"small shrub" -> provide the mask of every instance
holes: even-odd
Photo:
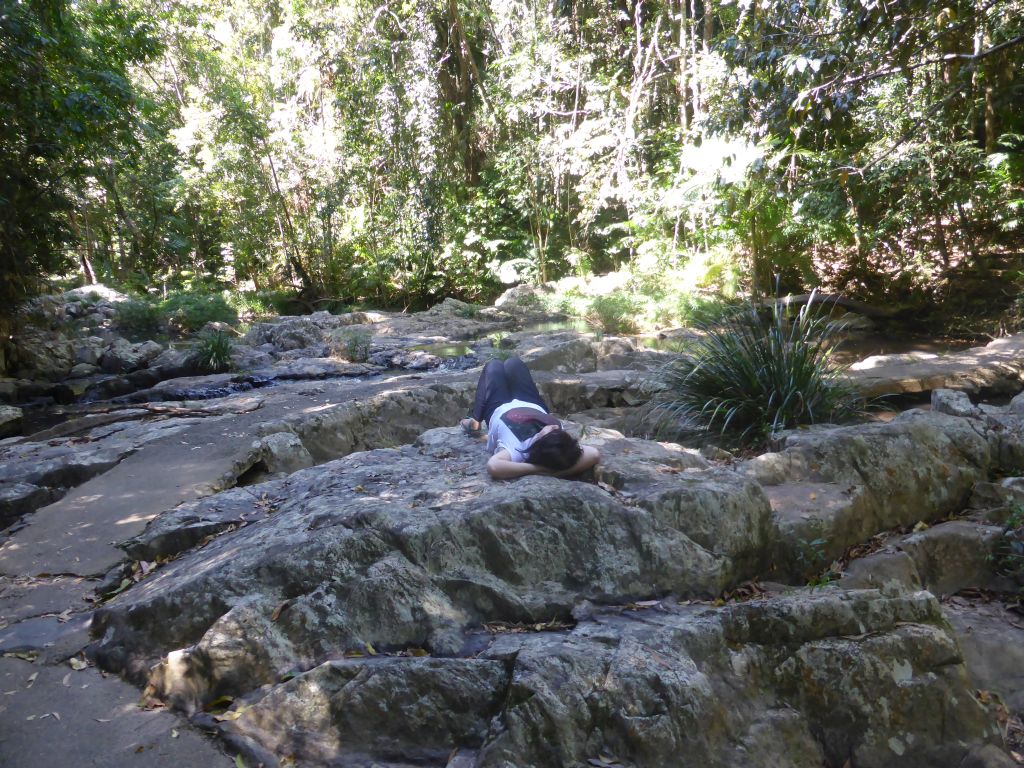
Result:
[[[554,300],[553,311],[570,317],[583,317],[586,313],[589,306],[588,300],[578,288],[573,287],[563,293]]]
[[[654,391],[649,415],[659,432],[681,433],[713,430],[736,435],[741,443],[762,440],[779,431],[799,425],[843,421],[863,411],[863,402],[842,376],[844,369],[831,366],[829,359],[835,345],[832,340],[842,325],[816,315],[817,307],[813,296],[793,320],[787,319],[783,302],[775,302],[767,318],[753,303],[727,314],[718,324],[695,323],[704,335],[657,373],[648,385]]]
[[[231,356],[233,347],[232,342],[228,335],[220,330],[201,335],[194,347],[189,359],[192,367],[200,371],[211,373],[222,373],[230,370],[232,366],[232,360]]]
[[[276,314],[273,303],[267,293],[253,292],[233,292],[227,296],[226,301],[235,311],[239,318],[244,318],[250,320],[267,318]]]
[[[333,356],[342,358],[351,362],[364,362],[368,359],[372,340],[372,334],[368,329],[357,327],[349,327],[336,330],[331,336],[329,343],[330,351]]]
[[[677,310],[681,323],[685,325],[694,325],[699,324],[714,325],[735,314],[740,305],[734,300],[730,300],[721,296],[707,296],[697,293],[685,293],[679,298]]]
[[[620,293],[613,293],[594,298],[584,318],[588,326],[599,333],[616,335],[636,333],[638,329],[635,317],[639,310],[639,304],[631,295]]]
[[[511,357],[514,353],[514,344],[505,331],[495,331],[488,336],[492,346],[491,358],[505,360]]]
[[[1014,506],[1011,510],[1004,525],[1003,534],[990,558],[997,573],[1014,581],[1019,588],[1024,589],[1024,507]]]
[[[158,305],[146,299],[130,299],[117,304],[115,308],[115,322],[120,331],[127,337],[134,340],[148,339],[159,334],[162,330],[164,315]]]
[[[629,285],[633,291],[655,300],[659,300],[665,298],[667,291],[667,282],[663,273],[651,272],[637,272],[632,275]]]
[[[483,309],[480,305],[466,303],[466,305],[458,308],[454,313],[458,316],[467,319],[477,319]]]
[[[162,306],[171,326],[182,333],[192,333],[202,329],[208,322],[219,322],[234,324],[238,322],[238,312],[218,293],[196,293],[175,293],[164,301]]]

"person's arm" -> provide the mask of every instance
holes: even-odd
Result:
[[[533,474],[551,476],[561,478],[579,474],[596,465],[600,459],[599,451],[595,447],[589,446],[582,446],[582,454],[573,466],[560,472],[554,472],[544,467],[526,462],[512,462],[510,453],[505,448],[498,451],[487,461],[487,471],[493,479],[500,480],[513,479]]]
[[[595,466],[600,461],[600,453],[596,447],[583,445],[581,455],[575,464],[568,469],[554,474],[555,477],[565,477],[579,474]]]

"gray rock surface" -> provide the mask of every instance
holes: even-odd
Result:
[[[944,601],[943,608],[956,637],[972,680],[978,688],[998,695],[1011,712],[1024,713],[1024,623],[1019,613],[1011,612],[1000,602],[966,598],[957,596]]]
[[[870,357],[852,365],[849,371],[850,378],[866,397],[927,392],[937,389],[952,389],[970,393],[988,392],[998,394],[1016,395],[1024,382],[1024,334],[1015,334],[995,340],[984,346],[943,355],[925,354],[890,355]]]
[[[668,765],[684,755],[701,765],[998,766],[1003,756],[994,714],[972,695],[980,686],[1017,705],[1023,684],[1012,673],[1015,655],[986,667],[978,662],[996,648],[971,641],[984,636],[1019,645],[1006,614],[958,628],[959,646],[927,588],[939,593],[995,584],[988,557],[1017,489],[993,478],[1024,467],[1024,423],[1013,408],[976,407],[960,392],[937,392],[933,412],[906,414],[887,424],[816,428],[787,435],[775,453],[752,460],[624,437],[607,426],[626,425],[644,399],[643,374],[662,353],[639,350],[633,340],[594,341],[574,332],[515,335],[516,350],[530,358],[553,411],[584,414],[567,427],[601,449],[604,459],[592,476],[576,483],[535,477],[504,484],[486,479],[483,446],[450,428],[469,408],[476,376],[404,376],[370,385],[338,378],[375,372],[322,357],[330,331],[363,322],[389,364],[434,366],[442,356],[410,345],[470,338],[511,324],[511,316],[450,301],[420,315],[316,315],[263,324],[238,354],[276,380],[325,378],[252,396],[257,411],[157,424],[100,424],[67,438],[51,430],[49,442],[13,441],[0,446],[0,507],[26,509],[85,479],[85,486],[32,516],[0,548],[0,652],[32,648],[48,666],[84,645],[90,617],[97,658],[241,745],[249,764],[273,765],[285,755],[318,765]],[[964,357],[907,386],[958,386],[969,392],[1007,388],[1017,374],[1005,345],[983,350],[981,373],[964,374]],[[837,587],[790,592],[744,583],[772,572],[795,583],[852,545],[860,545]],[[246,384],[244,375],[166,384],[142,395],[209,396]],[[128,587],[93,614],[80,585],[45,576],[22,583],[14,574],[57,572],[91,576],[104,594]],[[132,344],[143,381],[172,355]],[[224,693],[238,697],[233,711],[216,725],[200,708]],[[986,510],[984,519],[938,522],[969,504]],[[92,309],[68,305],[68,316],[89,317]],[[764,597],[745,603],[714,601],[752,594]]]
[[[67,665],[53,666],[34,664],[15,658],[0,658],[0,690],[11,695],[0,696],[0,760],[4,765],[37,768],[66,768],[73,766],[96,768],[182,768],[194,766],[228,768],[234,764],[219,745],[206,736],[190,728],[182,718],[163,710],[145,711],[138,706],[139,690],[113,676],[103,676],[94,667],[77,672]]]
[[[918,573],[925,588],[937,595],[951,594],[969,587],[985,588],[1003,586],[993,572],[992,559],[997,544],[1002,538],[1002,527],[981,524],[966,520],[959,520],[940,524],[898,539],[894,544],[913,558]]]
[[[977,406],[972,404],[968,395],[964,392],[946,389],[933,389],[931,395],[931,406],[933,411],[959,417],[972,417],[977,418],[982,416],[982,410]]]
[[[787,433],[781,451],[760,456],[743,465],[740,471],[763,484],[776,514],[780,535],[775,559],[782,573],[807,576],[807,563],[818,570],[851,546],[865,541],[878,532],[921,522],[932,522],[964,508],[975,484],[987,478],[988,472],[996,466],[993,447],[999,436],[987,432],[978,421],[922,411],[907,411],[890,422],[839,428],[828,427]],[[817,552],[808,553],[807,546],[821,541]]]
[[[784,512],[803,499],[823,503],[855,512],[826,536],[871,536],[888,526],[957,510],[993,466],[992,437],[977,420],[917,412],[888,423],[789,435],[781,452],[729,467],[712,464],[698,453],[594,428],[588,436],[604,453],[592,484],[535,477],[495,484],[483,474],[484,447],[448,427],[427,431],[414,446],[368,451],[185,505],[154,523],[127,550],[140,559],[171,555],[203,542],[98,610],[94,625],[101,662],[151,684],[166,701],[191,713],[219,695],[238,696],[238,716],[220,726],[262,762],[289,753],[317,764],[444,764],[451,753],[468,765],[566,765],[595,760],[655,766],[686,752],[703,765],[733,765],[769,758],[772,765],[956,765],[1001,740],[993,715],[978,704],[964,662],[933,597],[912,592],[922,583],[954,589],[943,562],[967,580],[984,578],[985,526],[949,523],[914,534],[905,548],[876,553],[874,567],[851,567],[840,588],[713,608],[655,602],[660,595],[708,599],[768,569],[783,540],[794,536]],[[354,402],[321,421],[306,414],[268,426],[287,445],[340,449],[319,435],[365,433],[364,402]],[[371,407],[421,410],[444,386],[379,397]],[[367,728],[383,702],[411,726]],[[635,617],[599,608],[638,600],[648,607]],[[556,377],[542,377],[546,392],[573,400]],[[540,634],[501,633],[510,623],[534,627]],[[558,630],[582,616],[575,631]]]
[[[768,505],[753,485],[739,477],[715,473],[677,489],[680,457],[669,452],[633,457],[634,470],[614,495],[587,484],[528,477],[510,486],[490,482],[484,473],[484,445],[467,441],[457,429],[426,432],[419,446],[356,454],[289,477],[290,495],[271,516],[215,539],[202,550],[175,561],[100,611],[97,622],[107,663],[130,672],[147,668],[153,657],[194,643],[186,669],[204,669],[211,697],[236,688],[241,681],[272,680],[302,660],[374,647],[394,650],[416,645],[449,655],[463,647],[467,628],[491,620],[535,622],[568,617],[578,601],[617,602],[670,591],[709,596],[754,573],[756,541],[768,537]],[[729,514],[737,533],[731,538],[712,542],[707,532],[714,514]],[[609,455],[630,453],[629,439],[603,446]],[[705,509],[705,515],[679,514],[683,502]],[[188,625],[170,620],[188,606]],[[267,646],[254,647],[247,638],[270,637]],[[270,622],[274,608],[286,600],[289,607]]]
[[[0,482],[0,531],[15,522],[22,516],[48,503],[56,495],[54,490],[29,483],[21,482]]]
[[[356,764],[378,760],[442,765],[454,750],[474,766],[556,766],[598,764],[673,765],[685,754],[688,764],[707,766],[765,765],[814,768],[850,762],[859,766],[957,766],[969,752],[1000,740],[993,717],[975,699],[956,646],[933,598],[925,594],[888,598],[869,592],[809,594],[719,608],[663,605],[634,612],[600,614],[567,632],[483,635],[475,657],[450,659],[382,657],[328,661],[286,682],[261,689],[236,706],[239,716],[222,727],[260,756],[290,754],[320,764]]]
[[[12,406],[4,405],[0,405],[0,438],[4,438],[21,434],[22,429],[23,417],[22,409]]]
[[[314,460],[297,435],[286,432],[272,434],[258,441],[259,460],[265,465],[268,472],[289,474],[314,465]]]

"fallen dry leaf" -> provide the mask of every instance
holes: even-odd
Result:
[[[78,671],[84,670],[88,667],[88,663],[84,660],[78,657],[71,657],[68,661],[69,665],[73,670]]]
[[[271,615],[271,622],[277,622],[281,614],[290,604],[292,600],[285,600],[278,605],[274,610]]]
[[[29,677],[26,682],[26,689],[31,688],[38,677],[39,673],[34,671]]]

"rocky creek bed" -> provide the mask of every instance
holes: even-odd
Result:
[[[1017,718],[1024,704],[1024,625],[995,596],[1018,588],[992,566],[1007,516],[1024,494],[1024,397],[1002,407],[977,405],[966,394],[1017,394],[1024,385],[1024,340],[1015,337],[954,356],[868,360],[858,375],[866,392],[932,393],[932,409],[905,412],[888,422],[801,430],[785,435],[771,453],[745,460],[626,435],[643,397],[643,373],[664,355],[615,338],[598,342],[568,331],[512,337],[552,406],[603,458],[593,475],[574,482],[535,477],[500,484],[486,477],[484,446],[451,427],[470,405],[476,373],[408,374],[377,381],[339,377],[284,380],[276,388],[92,414],[32,439],[12,438],[1,444],[6,530],[0,550],[0,651],[35,658],[35,665],[96,663],[146,689],[144,700],[180,712],[240,753],[246,765],[461,766],[1013,766]],[[465,337],[479,339],[485,319],[466,319]],[[407,323],[437,329],[437,313]],[[292,320],[260,333],[287,337]],[[399,348],[422,335],[395,332]]]

